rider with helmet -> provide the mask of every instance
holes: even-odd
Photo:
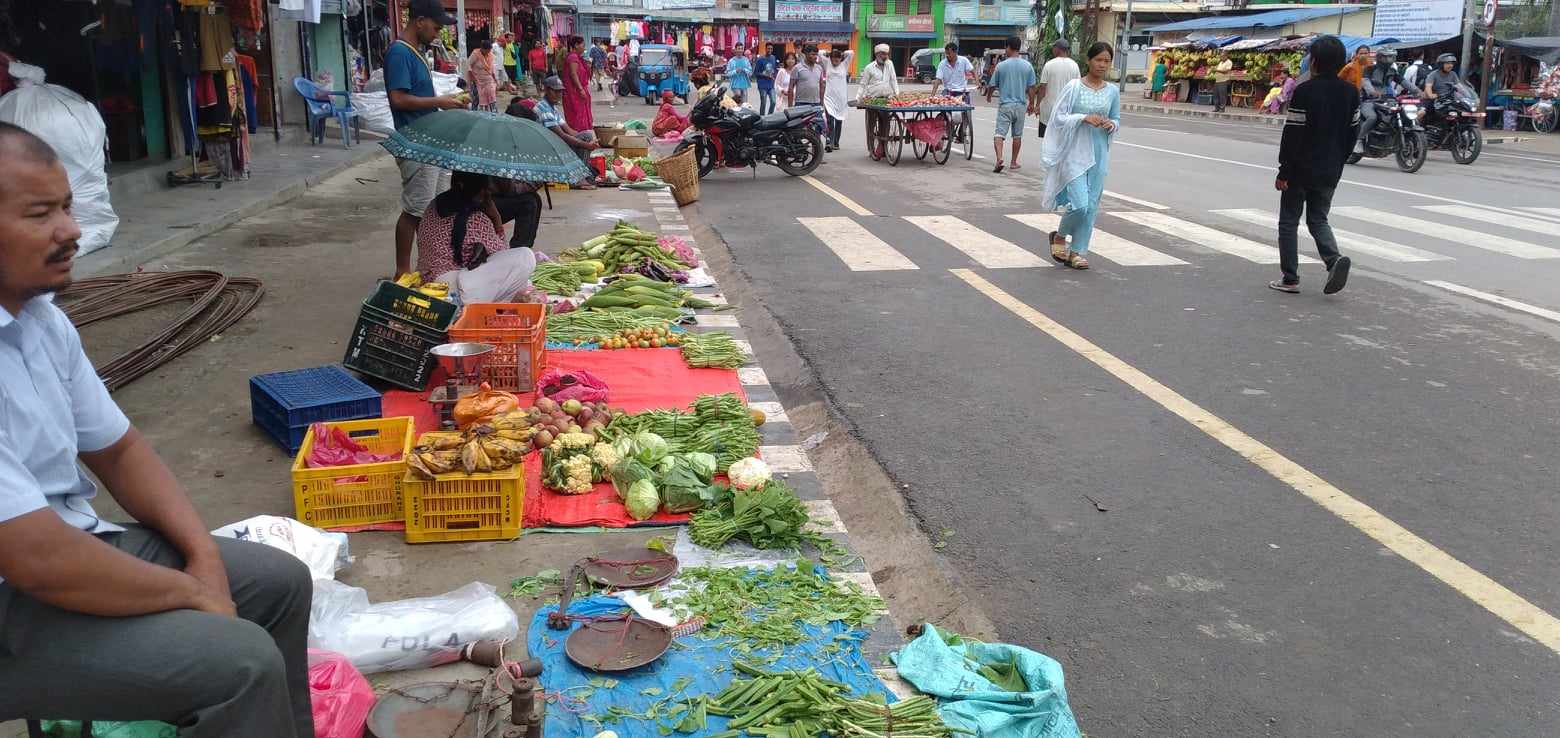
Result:
[[[1438,68],[1427,76],[1424,82],[1424,91],[1428,98],[1433,99],[1452,92],[1462,81],[1454,70],[1458,58],[1452,53],[1443,53],[1437,59]]]
[[[1403,79],[1395,65],[1397,51],[1390,49],[1383,49],[1375,53],[1375,64],[1364,71],[1361,83],[1362,102],[1360,111],[1361,115],[1361,122],[1355,149],[1356,153],[1364,153],[1364,143],[1377,122],[1377,112],[1376,101],[1395,98],[1400,92],[1412,89]]]

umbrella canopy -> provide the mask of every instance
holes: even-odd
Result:
[[[423,116],[379,143],[394,156],[447,169],[531,182],[574,183],[592,172],[567,144],[540,123],[512,116],[484,111],[449,110]]]

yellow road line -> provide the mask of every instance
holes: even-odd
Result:
[[[952,269],[952,273],[1006,309],[1197,428],[1365,534],[1416,565],[1551,650],[1560,653],[1560,620],[1492,579],[1460,561],[1365,504],[1139,370],[1038,311],[968,269]]]
[[[811,176],[811,175],[801,177],[801,179],[820,191],[834,199],[847,209],[859,216],[873,216],[874,213],[860,205],[848,197]]]

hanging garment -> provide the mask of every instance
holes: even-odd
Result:
[[[228,16],[224,12],[212,13],[201,12],[199,16],[199,32],[200,70],[211,72],[220,71],[227,68],[223,60],[228,53],[234,51],[233,36],[233,29]]]
[[[196,107],[201,108],[207,108],[217,104],[217,94],[215,82],[212,75],[203,73],[195,76],[194,96]]]
[[[234,26],[246,29],[257,31],[263,27],[264,11],[264,0],[226,0],[227,11]]]
[[[243,93],[243,104],[247,119],[247,131],[251,133],[256,132],[258,128],[257,94],[258,78],[255,61],[252,57],[237,54],[236,59],[242,73]]]

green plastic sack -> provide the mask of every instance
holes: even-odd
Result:
[[[173,726],[165,723],[153,721],[123,722],[96,722],[92,724],[94,738],[177,738],[177,729]],[[44,721],[40,724],[45,734],[54,738],[79,738],[81,731],[81,724],[77,721]]]
[[[933,625],[925,624],[922,635],[892,655],[900,676],[923,692],[939,698],[939,711],[947,724],[975,731],[979,738],[1082,738],[1067,700],[1061,665],[1051,658],[1025,648],[1006,644],[987,644],[939,632]],[[1004,684],[1023,691],[1005,689]]]
[[[649,127],[643,120],[637,119],[633,119],[622,124],[624,129],[630,131],[648,131]]]

